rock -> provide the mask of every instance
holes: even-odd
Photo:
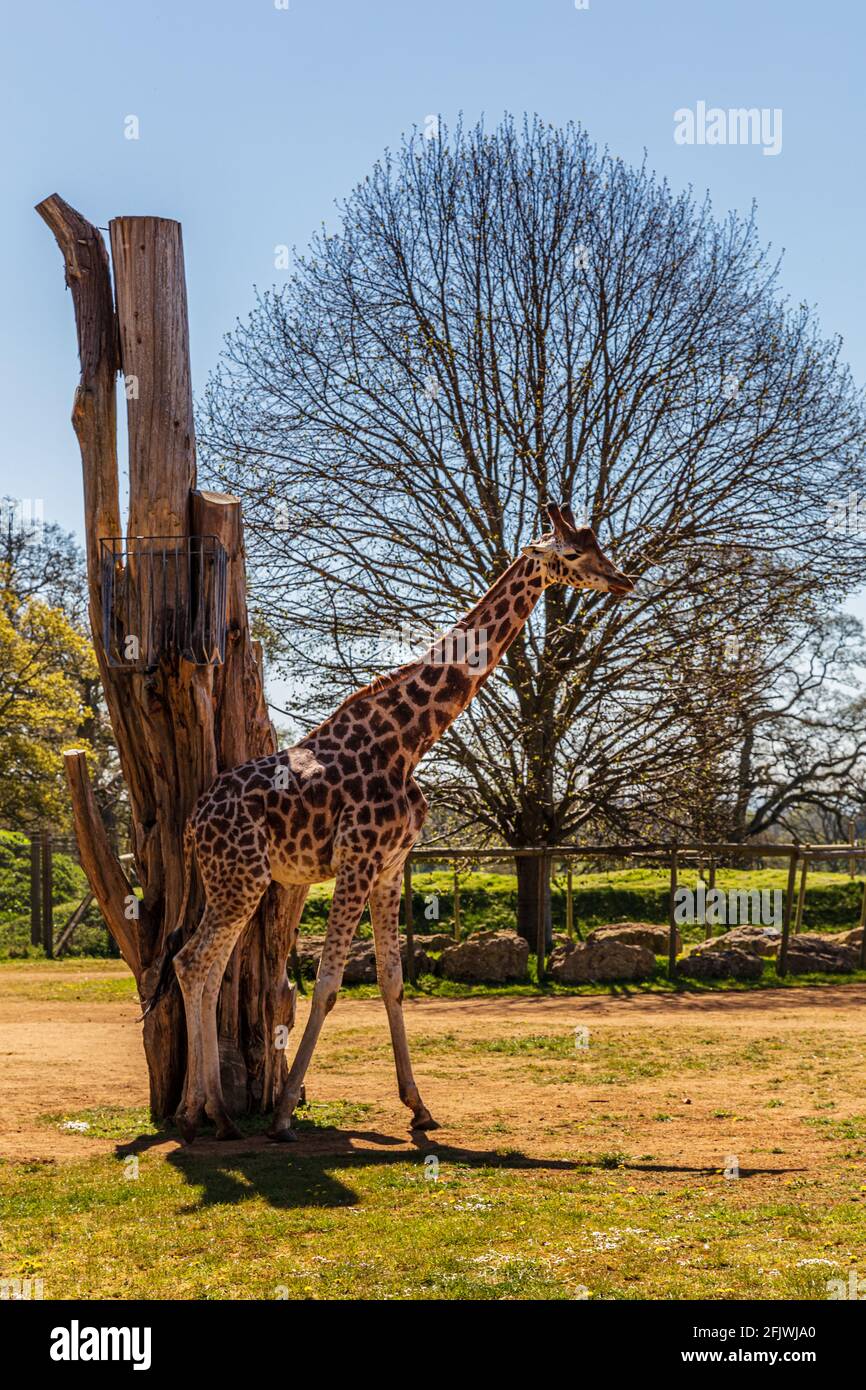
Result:
[[[712,944],[708,942],[679,961],[678,972],[685,977],[702,980],[727,978],[748,980],[760,978],[763,972],[763,963],[760,956],[752,951],[734,948],[706,949]]]
[[[374,942],[369,939],[359,939],[352,942],[343,975],[343,984],[375,983],[377,979]],[[324,936],[299,936],[297,942],[297,954],[302,974],[306,977],[315,977],[324,944]],[[432,963],[423,946],[415,941],[414,947],[415,976],[432,972]],[[407,956],[405,940],[401,940],[401,958],[405,978]]]
[[[474,933],[461,943],[452,944],[443,951],[439,962],[441,975],[455,981],[501,983],[525,979],[529,952],[528,943],[515,933],[506,931],[483,931]]]
[[[324,943],[324,936],[299,935],[296,944],[296,954],[301,973],[305,977],[315,976]]]
[[[757,956],[771,958],[775,956],[781,936],[780,929],[748,925],[735,927],[719,936],[709,938],[693,949],[699,952],[733,949],[744,951]]]
[[[428,936],[418,936],[416,933],[416,943],[426,951],[440,952],[455,944],[455,940],[453,936],[445,933],[439,933]]]
[[[346,963],[343,975],[343,984],[370,983],[376,983],[376,971],[375,952],[373,942],[368,940],[357,940],[352,943]]]
[[[579,983],[645,979],[651,977],[656,967],[655,954],[647,946],[624,941],[612,936],[597,936],[593,934],[587,941],[568,950],[559,947],[550,955],[549,972],[553,979],[562,983]]]
[[[859,950],[855,945],[844,943],[837,938],[815,934],[802,934],[790,937],[787,958],[788,972],[792,974],[810,973],[817,971],[831,973],[850,973],[858,968]]]
[[[667,955],[669,948],[669,928],[663,925],[643,923],[625,923],[603,925],[595,928],[589,933],[588,940],[605,939],[616,939],[626,944],[641,946],[651,951],[655,955]],[[676,931],[676,944],[677,954],[682,948],[680,933]]]
[[[858,927],[849,931],[834,935],[833,940],[839,944],[846,945],[859,946],[862,940],[862,928]]]
[[[435,973],[434,963],[428,955],[426,948],[427,942],[413,941],[413,955],[416,980],[419,975]],[[404,938],[401,942],[401,957],[404,979],[407,975],[407,946]]]

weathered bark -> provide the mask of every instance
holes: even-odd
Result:
[[[139,933],[142,909],[109,841],[95,801],[88,773],[86,755],[82,750],[67,750],[63,755],[81,864],[124,959],[138,982],[142,972]],[[146,920],[143,926],[145,933],[150,925]]]
[[[161,953],[168,935],[179,923],[185,935],[194,930],[201,907],[200,888],[195,875],[184,919],[179,921],[183,892],[182,830],[195,801],[220,770],[276,749],[264,698],[261,668],[248,632],[241,507],[235,498],[195,491],[195,451],[182,242],[180,224],[157,218],[119,218],[110,223],[115,279],[113,296],[107,253],[100,232],[54,194],[36,209],[53,231],[63,254],[76,315],[81,373],[73,414],[83,465],[91,626],[104,690],[130,800],[136,870],[143,892],[137,920],[126,917],[131,889],[100,822],[81,753],[68,757],[67,771],[83,865],[107,925],[140,985]],[[130,476],[129,537],[167,537],[183,546],[191,535],[217,535],[228,554],[227,649],[223,667],[193,665],[176,650],[164,650],[147,670],[111,668],[103,648],[99,540],[121,535],[116,453],[115,376],[122,369],[126,385]],[[286,1052],[274,1046],[274,1028],[291,1022],[294,1004],[285,966],[304,899],[273,887],[233,955],[220,1002],[220,1041],[227,1101],[232,1109],[270,1108],[283,1081]],[[162,1117],[175,1110],[183,1085],[185,1041],[181,1002],[175,990],[144,1021],[153,1114]],[[159,632],[164,598],[133,559],[127,561],[127,579],[143,600],[142,625]],[[192,602],[184,568],[176,595],[177,610]]]

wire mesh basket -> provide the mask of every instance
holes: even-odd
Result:
[[[218,665],[224,662],[227,620],[227,553],[216,536],[164,537],[141,537],[100,539],[100,551],[104,649],[109,666],[139,671],[156,669],[162,660],[181,658],[197,665]]]

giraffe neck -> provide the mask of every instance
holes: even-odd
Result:
[[[481,600],[418,660],[399,670],[382,688],[359,701],[357,713],[376,734],[380,726],[386,738],[396,731],[402,761],[407,772],[425,755],[476,695],[527,621],[545,586],[540,563],[535,557],[522,556],[514,560]]]

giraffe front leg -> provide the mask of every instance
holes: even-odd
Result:
[[[400,1099],[412,1112],[413,1117],[410,1126],[411,1130],[431,1130],[439,1127],[422,1100],[413,1075],[403,1013],[403,985],[399,931],[399,921],[402,866],[376,883],[370,897],[370,909],[374,935],[378,980],[388,1019],[395,1061]]]
[[[316,979],[309,1018],[278,1102],[270,1137],[279,1142],[289,1142],[297,1137],[292,1127],[293,1114],[303,1091],[304,1079],[326,1016],[334,1006],[342,981],[343,972],[351,943],[369,893],[370,878],[347,867],[338,871],[323,948]]]

